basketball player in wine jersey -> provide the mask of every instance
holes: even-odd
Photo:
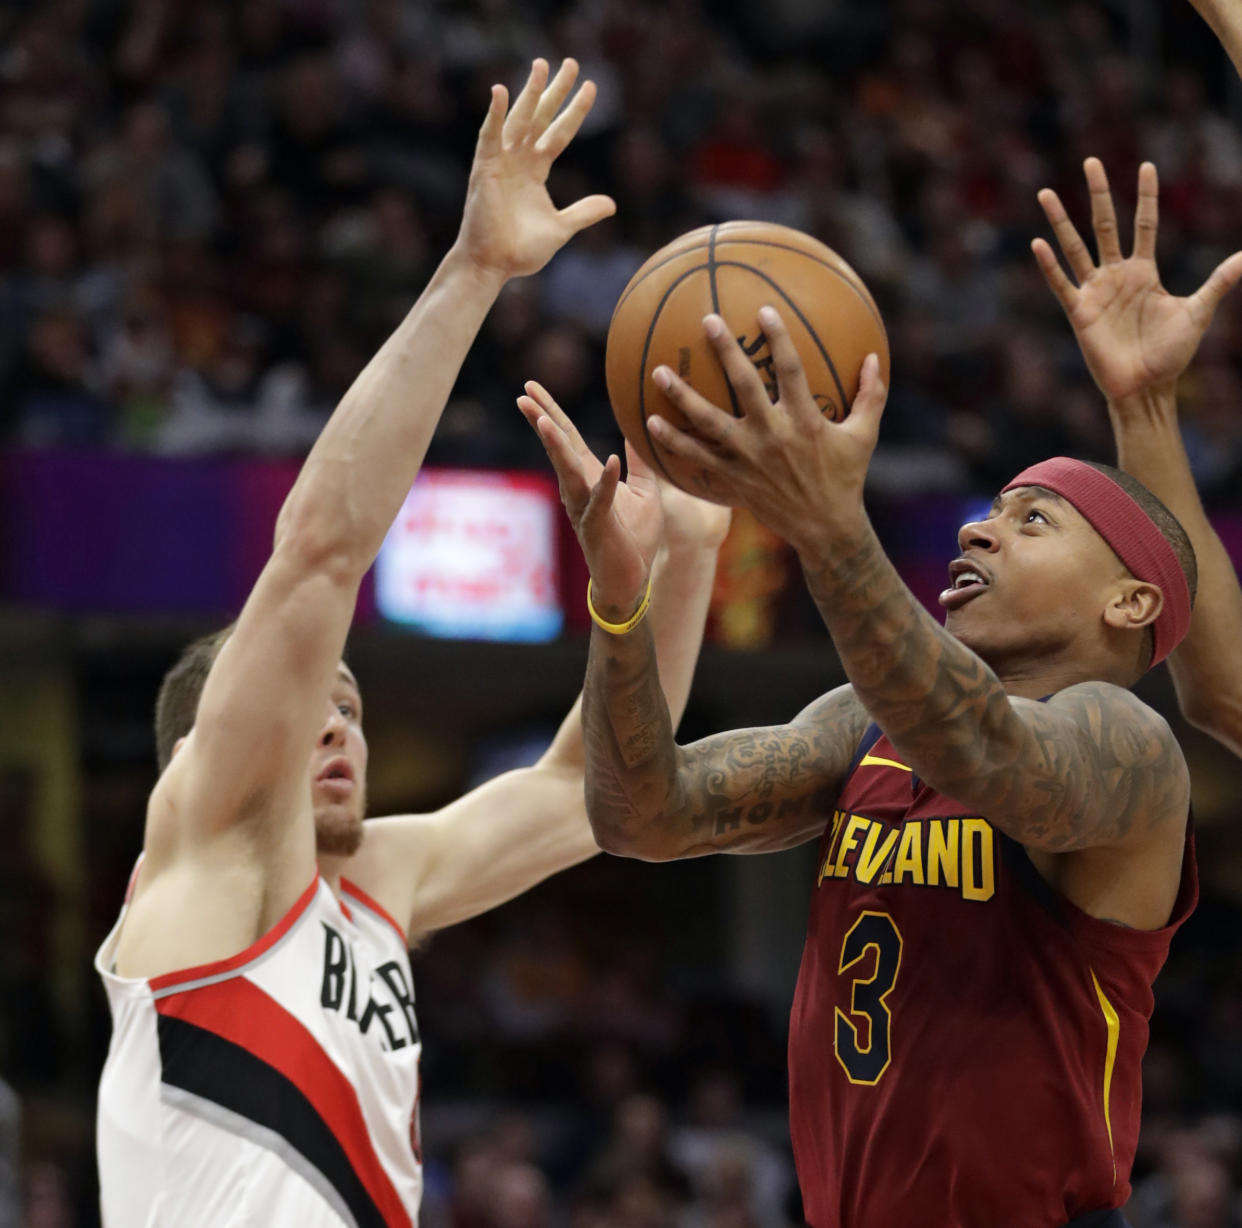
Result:
[[[422,1185],[417,1123],[421,1045],[406,947],[418,935],[478,913],[597,851],[584,812],[580,718],[575,708],[538,765],[500,777],[437,813],[364,821],[367,752],[357,683],[340,658],[361,581],[416,475],[438,417],[477,329],[507,278],[536,272],[575,232],[613,212],[609,198],[590,197],[557,211],[544,186],[550,165],[572,138],[594,99],[589,81],[566,105],[578,68],[567,60],[551,83],[540,59],[510,111],[504,87],[496,86],[481,130],[459,237],[407,318],[361,373],[314,446],[278,518],[273,552],[233,628],[193,647],[166,680],[157,710],[161,775],[149,800],[143,851],[120,920],[97,956],[115,1025],[99,1092],[98,1141],[103,1219],[108,1228],[227,1228],[244,1225],[407,1228],[416,1223]],[[725,519],[692,500],[672,501],[666,525],[651,475],[637,469],[628,501],[613,525],[650,565],[664,530],[668,551],[653,616],[676,712],[684,705]]]
[[[602,848],[657,861],[716,852],[759,852],[819,841],[809,922],[789,1038],[791,1132],[807,1220],[815,1228],[1050,1228],[1120,1224],[1139,1127],[1140,1074],[1155,977],[1197,896],[1186,764],[1165,722],[1127,689],[1186,636],[1195,585],[1195,558],[1184,530],[1156,498],[1127,474],[1058,457],[1025,470],[999,494],[986,518],[962,527],[939,624],[918,604],[884,554],[863,510],[862,489],[886,394],[870,356],[850,415],[838,425],[820,415],[779,314],[760,312],[780,377],[776,404],[718,316],[704,323],[737,396],[740,417],[709,404],[665,367],[654,376],[689,421],[683,432],[656,416],[647,421],[656,444],[704,468],[731,502],[746,506],[794,546],[849,680],[782,727],[731,732],[679,748],[663,704],[649,632],[624,629],[646,581],[642,560],[599,530],[617,481],[613,461],[594,482],[549,416],[524,406],[561,477],[564,501],[588,556],[596,615],[585,692],[588,813]]]

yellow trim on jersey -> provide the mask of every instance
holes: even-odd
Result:
[[[864,756],[859,763],[858,767],[873,766],[884,766],[893,767],[908,772],[912,772],[912,768],[899,762],[867,753]]]
[[[1103,990],[1093,970],[1091,971],[1092,980],[1107,1029],[1107,1042],[1103,1086],[1103,1098],[1105,1119],[1111,1151],[1114,1149],[1110,1103],[1111,1082],[1117,1051],[1120,1025],[1118,1013]],[[1116,1181],[1116,1163],[1114,1150],[1113,1156],[1113,1176]]]

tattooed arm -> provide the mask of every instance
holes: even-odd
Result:
[[[1141,842],[1161,826],[1161,837],[1185,820],[1189,789],[1185,763],[1165,723],[1125,690],[1098,682],[1065,687],[1047,705],[1008,695],[999,678],[976,654],[937,624],[910,593],[885,555],[863,511],[862,488],[886,394],[874,355],[864,363],[860,391],[845,421],[836,424],[821,415],[787,331],[774,310],[759,312],[778,377],[780,399],[772,405],[751,362],[715,316],[704,324],[735,391],[742,414],[737,418],[705,401],[667,368],[656,369],[655,380],[687,418],[688,430],[678,430],[657,415],[647,425],[660,446],[707,470],[716,492],[750,509],[794,545],[857,698],[921,778],[977,811],[1027,847],[1056,852]],[[1005,532],[1031,532],[1017,527],[1022,514]]]
[[[1084,682],[1057,692],[1047,703],[1008,695],[996,674],[971,650],[934,621],[901,580],[865,519],[853,539],[821,552],[809,548],[802,556],[809,585],[858,696],[912,768],[940,791],[971,806],[1012,837],[1031,848],[1055,852],[1140,842],[1163,822],[1184,822],[1189,802],[1189,779],[1183,756],[1165,721],[1128,691],[1105,682]]]
[[[827,822],[836,794],[869,719],[848,685],[817,699],[787,726],[724,732],[684,747],[677,746],[659,680],[650,631],[642,624],[623,637],[593,629],[584,698],[587,810],[597,842],[605,851],[658,862],[719,852],[756,853],[787,849],[819,835]]]

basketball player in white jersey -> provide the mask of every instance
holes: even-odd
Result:
[[[192,648],[167,681],[159,704],[161,774],[149,800],[143,849],[120,919],[97,956],[115,1025],[99,1093],[98,1141],[103,1219],[107,1228],[409,1227],[417,1218],[422,1182],[417,1127],[420,1041],[406,947],[418,935],[482,911],[597,851],[584,811],[580,725],[575,708],[537,766],[500,777],[435,814],[374,820],[364,827],[366,754],[357,684],[340,659],[360,583],[413,481],[461,362],[505,280],[537,271],[575,232],[613,213],[613,201],[596,195],[557,211],[544,188],[549,166],[572,138],[594,100],[589,81],[567,102],[578,68],[568,59],[551,82],[540,59],[510,110],[505,89],[496,85],[480,135],[458,239],[409,315],[358,377],[313,448],[278,518],[273,551],[233,628]],[[623,530],[652,558],[664,530],[669,546],[653,616],[672,673],[669,706],[681,711],[698,647],[717,545],[728,522],[717,510],[685,500],[664,519],[656,483],[640,472]],[[541,388],[527,389],[556,412]]]
[[[1135,476],[1171,510],[1189,534],[1198,561],[1198,589],[1190,631],[1168,660],[1182,710],[1190,721],[1242,755],[1242,592],[1233,563],[1204,512],[1178,425],[1177,387],[1224,295],[1242,279],[1242,251],[1224,260],[1196,293],[1181,299],[1163,289],[1155,259],[1158,218],[1157,169],[1149,162],[1140,167],[1132,253],[1124,257],[1108,180],[1100,160],[1091,157],[1084,162],[1098,257],[1094,260],[1056,193],[1046,188],[1038,196],[1075,281],[1071,283],[1048,242],[1036,238],[1032,246],[1038,262],[1073,328],[1087,365],[1107,402],[1121,467]],[[1234,61],[1242,69],[1242,6],[1223,0],[1197,0],[1196,5],[1222,38]]]

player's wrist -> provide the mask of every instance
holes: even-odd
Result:
[[[611,634],[617,635],[626,634],[644,619],[650,606],[652,583],[651,574],[645,580],[635,593],[632,589],[627,593],[625,586],[611,585],[597,586],[593,577],[588,582],[586,598],[588,612],[595,624]]]
[[[508,273],[480,256],[460,234],[444,259],[442,268],[447,275],[460,279],[481,293],[497,297],[509,277]]]
[[[1178,413],[1176,390],[1176,381],[1161,384],[1148,386],[1119,397],[1110,396],[1107,400],[1107,408],[1114,427],[1118,429],[1155,429],[1160,430],[1177,429]]]
[[[856,555],[871,528],[860,502],[857,507],[808,516],[803,530],[796,534],[787,534],[787,539],[796,552],[804,569],[809,572],[820,572],[834,567]]]

